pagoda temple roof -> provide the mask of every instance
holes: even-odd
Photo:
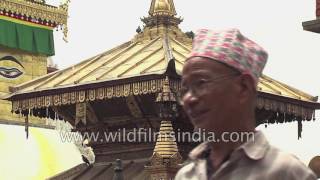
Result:
[[[166,71],[170,60],[174,61],[177,73],[180,74],[185,59],[191,48],[191,43],[186,44],[168,35],[165,35],[161,37],[156,37],[151,40],[143,41],[131,41],[123,44],[115,48],[100,54],[73,66],[50,74],[18,86],[14,87],[13,89],[17,90],[16,94],[41,91],[51,89],[51,90],[71,87],[72,86],[78,86],[107,81],[156,74],[164,74]]]
[[[180,75],[182,70],[183,65],[187,56],[190,52],[191,48],[191,38],[188,42],[177,39],[170,34],[163,34],[163,36],[155,37],[150,40],[139,41],[134,39],[115,48],[95,56],[70,67],[59,71],[54,72],[34,80],[11,88],[15,91],[11,97],[28,93],[39,95],[45,91],[49,91],[53,92],[59,89],[63,89],[67,92],[70,87],[89,86],[92,84],[129,78],[151,75],[160,75],[166,72],[170,61],[174,61],[176,74]],[[260,79],[258,86],[259,91],[276,95],[283,96],[304,101],[315,102],[315,97],[280,82],[265,75],[263,75]]]

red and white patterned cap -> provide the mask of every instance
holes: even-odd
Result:
[[[205,29],[199,29],[195,35],[193,42],[193,47],[191,52],[187,59],[191,59],[193,57],[206,57],[212,59],[230,66],[238,70],[243,73],[251,75],[255,82],[257,84],[267,61],[268,55],[266,51],[260,46],[254,42],[242,35],[238,29],[231,29],[220,31],[216,31]]]

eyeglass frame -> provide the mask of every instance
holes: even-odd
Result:
[[[189,91],[191,91],[191,94],[196,97],[200,97],[208,92],[208,85],[212,83],[221,81],[222,80],[226,80],[230,78],[236,77],[242,75],[242,73],[240,72],[235,72],[233,73],[222,75],[212,79],[205,80],[202,85],[199,86],[199,84],[197,85],[193,85],[196,83],[192,83],[191,88],[188,88],[184,93],[183,90],[183,85],[181,85],[181,88],[179,92],[178,98],[179,104],[183,105],[182,101],[185,96],[186,96]],[[205,79],[200,79],[200,80],[204,80]],[[203,86],[200,88],[198,87]],[[199,79],[198,81],[199,83]],[[196,87],[198,88],[195,88]]]

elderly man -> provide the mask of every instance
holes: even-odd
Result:
[[[195,127],[214,133],[215,137],[215,142],[208,141],[201,144],[190,153],[190,163],[181,169],[176,176],[176,180],[265,180],[312,180],[316,179],[315,175],[306,166],[293,156],[285,153],[270,145],[263,133],[259,131],[255,131],[255,105],[257,93],[256,89],[258,81],[267,60],[267,53],[259,45],[245,37],[236,29],[231,29],[223,31],[215,31],[203,29],[197,32],[194,39],[192,51],[184,66],[182,75],[181,102],[185,111]],[[239,139],[239,141],[231,141],[228,137],[229,133],[248,134],[253,134],[247,139]]]

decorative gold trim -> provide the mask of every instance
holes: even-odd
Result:
[[[155,79],[157,80],[152,80],[119,85],[112,86],[101,88],[70,92],[48,96],[44,96],[27,99],[13,101],[12,106],[14,112],[19,112],[24,110],[44,108],[48,107],[57,106],[87,102],[98,100],[108,99],[115,98],[141,95],[148,94],[157,93],[161,92],[164,84],[165,79]],[[296,105],[289,103],[281,102],[263,97],[258,97],[256,105],[258,109],[263,109],[281,113],[285,113],[289,115],[294,115],[303,119],[312,119],[314,109]],[[180,80],[176,80],[170,79],[170,85],[172,92],[178,93],[181,87]]]
[[[32,98],[20,100],[13,101],[13,111],[17,111],[22,110],[44,108],[54,106],[59,106],[63,105],[80,103],[98,100],[109,99],[119,97],[127,97],[131,95],[139,95],[155,93],[160,92],[162,88],[165,79],[158,79],[156,80],[152,80],[127,84],[118,85],[101,88],[78,91],[71,92],[53,95],[47,96],[43,96]],[[180,81],[171,81],[171,84],[174,83],[178,84]],[[177,85],[173,86],[177,88]],[[177,91],[177,89],[174,90]]]
[[[256,107],[259,109],[263,109],[272,111],[296,116],[299,117],[301,117],[304,121],[305,119],[310,120],[313,118],[314,110],[315,109],[312,109],[296,105],[289,103],[280,102],[275,100],[265,98],[261,97],[258,97],[257,100]]]
[[[6,16],[0,14],[0,19],[3,20],[9,21],[12,22],[23,25],[39,28],[43,29],[52,30],[53,30],[54,27],[49,26],[45,25],[43,25],[39,24],[26,21],[25,21],[18,19]]]

